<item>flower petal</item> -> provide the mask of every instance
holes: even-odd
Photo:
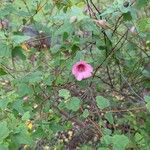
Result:
[[[92,73],[88,71],[84,72],[83,73],[84,80],[86,78],[88,78],[92,76]]]
[[[84,77],[82,73],[78,74],[77,76],[75,76],[78,81],[81,81]]]

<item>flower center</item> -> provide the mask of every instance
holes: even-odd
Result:
[[[85,65],[81,64],[80,65],[79,64],[77,68],[79,72],[81,72],[85,71]]]

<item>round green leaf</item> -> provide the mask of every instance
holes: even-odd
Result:
[[[96,99],[96,101],[98,108],[103,109],[110,106],[110,104],[109,100],[101,96],[97,96]]]
[[[67,110],[68,109],[73,111],[77,111],[80,107],[80,99],[79,99],[76,97],[72,97],[71,100],[66,103]]]
[[[89,116],[89,112],[86,108],[83,112],[82,116],[85,118],[87,118]]]
[[[7,126],[7,122],[6,121],[2,121],[1,123],[0,121],[0,130],[1,128],[0,137],[0,141],[1,141],[6,138],[9,134],[9,130]]]
[[[70,91],[69,91],[65,89],[61,89],[60,91],[59,89],[59,96],[65,98],[63,99],[68,99],[70,96]]]

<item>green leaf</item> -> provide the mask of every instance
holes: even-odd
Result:
[[[63,41],[67,40],[67,39],[69,36],[70,35],[66,32],[64,32],[63,37]]]
[[[145,71],[144,69],[142,73],[146,78],[150,78],[150,71],[145,69]]]
[[[0,131],[1,129],[0,134],[0,141],[2,141],[8,136],[10,132],[7,126],[7,122],[5,121],[1,121],[0,124]]]
[[[66,21],[56,32],[55,34],[58,35],[63,35],[64,31],[65,32],[69,34],[71,34],[74,30],[73,26],[69,23]]]
[[[137,0],[136,5],[138,8],[143,8],[141,7],[147,6],[150,1],[150,0]]]
[[[50,49],[53,54],[58,53],[56,52],[60,51],[61,46],[59,44],[55,44],[55,45],[50,48],[52,49]]]
[[[150,96],[144,96],[145,103],[146,102],[150,102]]]
[[[66,89],[62,89],[60,90],[59,91],[59,96],[65,98],[63,99],[68,99],[71,95],[70,96],[70,91],[69,91]]]
[[[80,107],[80,99],[79,99],[76,97],[72,97],[71,100],[67,101],[66,105],[67,109],[74,111],[77,111]]]
[[[114,135],[113,138],[112,143],[113,141],[113,150],[125,150],[128,144],[129,144],[129,140],[127,136],[123,135]]]
[[[32,94],[32,90],[28,85],[24,83],[20,83],[18,86],[18,93],[20,96],[24,96],[30,94]]]
[[[131,21],[132,19],[131,13],[129,12],[125,13],[123,13],[123,17],[124,21]]]
[[[45,84],[49,86],[52,85],[53,80],[54,80],[52,76],[49,75],[44,81]]]
[[[28,132],[23,132],[25,131],[21,132],[20,133],[15,135],[13,140],[15,141],[13,142],[20,144],[18,145],[23,144],[31,145],[33,141],[32,142],[32,138]]]
[[[4,144],[0,144],[0,150],[9,150],[8,147],[8,145]]]
[[[114,5],[111,5],[111,6],[107,8],[104,12],[102,12],[101,16],[108,16],[106,15],[111,14],[115,12],[117,5],[114,7]]]
[[[96,99],[97,104],[98,108],[103,109],[110,106],[110,104],[109,100],[101,96],[97,96]]]
[[[23,99],[19,99],[17,100],[13,103],[12,108],[13,108],[17,111],[19,112],[17,113],[23,114],[24,112],[23,103],[24,103]]]
[[[20,46],[16,46],[12,51],[12,57],[14,57],[18,56],[20,59],[25,60],[26,58],[27,57],[23,54],[23,50]]]
[[[9,99],[5,99],[7,98],[3,99],[0,99],[0,107],[2,110],[7,108],[8,102],[9,104]]]
[[[0,43],[0,57],[11,57],[11,53],[12,51],[9,46],[10,45],[8,45],[5,43]]]
[[[83,112],[82,116],[85,118],[87,118],[89,116],[89,112],[86,108]]]
[[[137,132],[134,137],[136,142],[141,142],[143,138],[144,140],[144,138],[141,134]]]
[[[117,135],[117,134],[112,136],[108,135],[104,135],[102,138],[102,143],[107,145],[108,146],[111,144],[113,144],[113,150],[125,150],[128,144],[129,144],[129,140],[127,136],[123,135]]]
[[[146,107],[150,113],[150,96],[144,96],[144,99],[146,103]]]
[[[97,149],[99,150],[109,150],[109,148],[101,147],[99,148]]]
[[[15,44],[18,45],[30,39],[31,37],[24,35],[13,35],[12,39]]]
[[[93,148],[88,145],[82,145],[84,146],[80,147],[80,150],[93,150]]]
[[[33,84],[36,83],[40,83],[38,82],[42,81],[42,72],[40,71],[34,71],[36,72],[32,72],[24,77],[22,80],[25,82],[28,82]]]
[[[113,124],[114,122],[114,120],[111,112],[107,112],[105,115],[105,117],[109,122],[109,123]]]
[[[104,135],[102,138],[102,143],[108,145],[110,145],[112,142],[112,137],[109,135]]]
[[[138,21],[138,26],[140,30],[141,31],[145,31],[149,30],[150,22],[150,18],[143,18],[139,20]]]
[[[85,15],[83,12],[83,8],[80,8],[76,6],[72,6],[71,8],[71,12],[70,10],[69,15],[74,16],[76,16],[79,22],[80,21],[84,19],[89,18],[89,16]]]
[[[30,112],[28,110],[27,113],[26,111],[22,117],[23,118],[21,119],[25,121],[30,119]]]
[[[150,103],[149,101],[146,105],[146,107],[150,113]]]
[[[61,124],[55,123],[54,122],[50,124],[50,129],[54,132],[62,131],[63,130],[63,126],[59,125]],[[44,127],[43,126],[43,128],[44,128]]]
[[[103,128],[102,131],[104,135],[111,135],[112,133],[112,131],[111,130],[107,128]]]
[[[2,68],[0,68],[0,76],[6,75],[8,73]]]

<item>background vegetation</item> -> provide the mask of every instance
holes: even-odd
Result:
[[[0,89],[0,150],[44,150],[72,150],[76,149],[83,150],[150,150],[150,39],[150,15],[149,0],[92,0],[0,0],[0,7]],[[88,62],[94,68],[92,77],[79,81],[75,79],[71,72],[73,64],[81,60]]]

